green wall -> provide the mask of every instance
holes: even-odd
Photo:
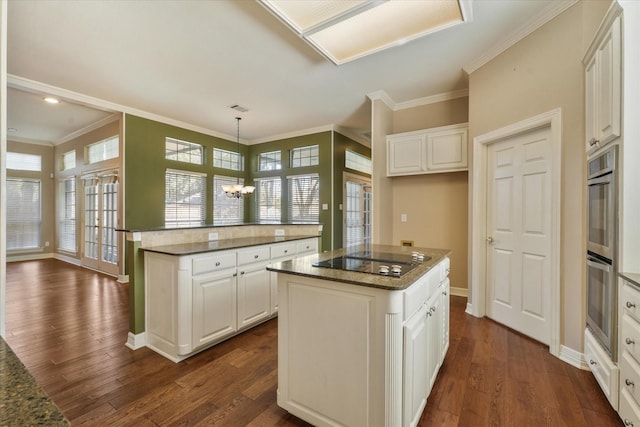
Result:
[[[214,174],[234,176],[237,172],[212,167],[212,153],[214,147],[232,151],[238,150],[235,142],[131,115],[126,115],[124,128],[125,142],[125,207],[124,220],[126,229],[150,229],[164,227],[165,173],[167,168],[205,173],[207,177],[206,224],[213,224],[213,191],[212,184]],[[324,251],[342,247],[342,212],[339,208],[343,197],[343,177],[346,149],[351,150],[370,157],[372,150],[332,130],[317,133],[248,146],[241,144],[240,149],[246,160],[246,169],[242,175],[246,184],[251,185],[255,178],[279,176],[283,179],[282,204],[283,223],[288,223],[288,197],[285,180],[287,176],[317,173],[320,180],[320,215],[319,222],[323,224],[322,247]],[[205,165],[195,165],[165,159],[165,137],[197,143],[205,147]],[[320,162],[317,166],[290,168],[289,152],[292,148],[319,145]],[[282,170],[258,172],[258,154],[277,150],[282,152]],[[245,222],[255,222],[255,197],[248,197],[245,201]],[[329,205],[327,210],[322,209],[323,204]],[[347,170],[352,173],[362,174],[356,171]],[[332,205],[332,191],[335,198]],[[332,230],[332,214],[334,226]]]
[[[139,117],[125,115],[125,214],[125,229],[144,229],[164,227],[165,173],[167,168],[207,173],[206,216],[206,223],[211,224],[213,220],[213,193],[212,184],[214,174],[229,176],[236,176],[237,172],[212,167],[213,147],[234,151],[238,150],[236,142],[230,141]],[[205,147],[205,165],[197,165],[165,159],[165,137],[201,144]],[[240,151],[247,156],[247,146],[240,144]]]

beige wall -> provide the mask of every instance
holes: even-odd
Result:
[[[468,241],[468,172],[457,172],[398,177],[391,178],[392,222],[393,235],[391,244],[399,245],[403,239],[413,241],[415,246],[452,249],[450,278],[452,287],[467,289]],[[393,112],[393,133],[398,133],[468,122],[468,97],[454,99],[400,110]],[[401,214],[407,215],[407,222],[401,222]]]
[[[391,244],[393,239],[391,223],[392,225],[393,211],[392,206],[389,202],[392,194],[392,180],[386,176],[386,135],[392,133],[392,129],[393,111],[380,99],[372,99],[372,106],[372,182],[373,204],[372,216],[373,218],[373,243],[378,244]]]
[[[562,188],[561,249],[561,344],[577,350],[582,349],[582,338],[585,321],[584,307],[585,237],[585,196],[584,103],[584,86],[582,57],[609,5],[608,1],[581,1],[470,75],[469,80],[469,121],[471,138],[559,107],[562,111],[562,159],[561,184]]]
[[[468,184],[468,172],[454,172],[393,178],[393,245],[400,244],[403,239],[413,241],[415,246],[452,249],[450,279],[452,288],[467,288],[468,204],[467,200]],[[401,214],[407,214],[407,222],[400,222]]]

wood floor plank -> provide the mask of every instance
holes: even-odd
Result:
[[[277,319],[271,320],[177,364],[146,348],[133,351],[125,346],[128,332],[128,285],[119,283],[110,277],[56,260],[48,260],[7,263],[7,342],[43,388],[74,426],[183,426],[206,425],[266,427],[271,426],[311,426],[277,406]],[[487,426],[619,426],[621,422],[604,397],[591,373],[577,369],[550,355],[547,347],[486,318],[480,319],[465,314],[466,298],[451,297],[450,347],[419,424],[424,427]]]

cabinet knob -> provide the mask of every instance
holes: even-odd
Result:
[[[635,341],[630,338],[626,338],[625,342],[626,342],[627,345],[635,344]]]
[[[593,146],[599,143],[600,141],[594,137],[589,140],[590,147],[591,146]]]
[[[218,265],[219,267],[221,263],[219,261],[215,263],[216,268]]]
[[[430,312],[434,312],[436,311],[436,307],[435,306],[431,306],[433,307],[430,307]]]
[[[633,422],[628,419],[624,419],[624,425],[627,426],[634,426]]]
[[[490,244],[491,244],[495,241],[494,240],[492,236],[488,236],[486,239],[486,241]]]
[[[629,308],[635,308],[636,306],[636,304],[629,301],[626,302],[626,307]]]
[[[592,359],[591,358],[589,362],[591,366],[592,365],[596,365],[598,363]]]
[[[240,274],[243,275],[246,273],[243,271],[241,271]]]
[[[284,252],[285,254],[288,253],[288,250],[285,249]]]
[[[256,254],[255,256],[254,254],[254,259],[258,259],[259,257],[260,256]]]
[[[629,379],[625,379],[625,384],[628,386],[634,386],[634,382]]]

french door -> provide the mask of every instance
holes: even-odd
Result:
[[[372,201],[371,180],[363,177],[349,174],[344,174],[344,191],[343,214],[344,221],[343,242],[343,247],[365,244],[372,244],[372,231],[371,227],[372,211]]]
[[[119,188],[118,171],[111,171],[107,173],[83,178],[84,200],[82,265],[108,274],[117,275],[119,271],[120,246],[117,232],[115,231],[118,226],[118,210]]]

